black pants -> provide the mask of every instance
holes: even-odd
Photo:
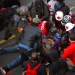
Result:
[[[21,54],[21,64],[23,69],[23,62],[28,60],[29,58],[29,57],[33,51],[33,50],[28,51],[27,49],[20,47],[19,46],[19,50]]]

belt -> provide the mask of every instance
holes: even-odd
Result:
[[[34,48],[31,48],[23,44],[19,43],[19,47],[21,47],[29,51],[33,49]]]

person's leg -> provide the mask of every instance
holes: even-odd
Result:
[[[3,54],[16,52],[19,50],[18,45],[15,45],[15,46],[4,48],[0,49],[0,55]]]
[[[10,63],[6,66],[4,67],[0,67],[0,70],[3,75],[4,75],[12,69],[17,66],[21,63],[21,54],[19,57]]]
[[[23,62],[28,60],[28,56],[22,53],[21,56],[21,65],[23,69]]]
[[[69,58],[67,58],[67,61],[66,61],[68,65],[68,68],[71,69],[74,67],[75,67],[75,66]]]
[[[7,68],[10,68],[11,69],[17,66],[21,63],[21,55],[13,61],[9,64],[8,63]]]

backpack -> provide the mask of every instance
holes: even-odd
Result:
[[[41,65],[40,62],[37,66],[36,65],[33,69],[27,61],[28,70],[27,68],[25,75],[37,75],[37,70],[40,66]]]

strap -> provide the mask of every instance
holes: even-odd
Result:
[[[42,64],[39,63],[36,67],[32,68],[35,70],[37,70],[40,66]],[[31,66],[30,65],[27,61],[27,65],[30,70]]]
[[[32,69],[37,70],[40,66],[42,64],[39,63],[36,67],[35,67]]]
[[[32,1],[31,6],[29,10],[30,12],[33,6],[33,2]]]
[[[27,65],[30,70],[31,66],[30,65],[27,61]]]
[[[51,50],[47,48],[46,45],[47,44],[49,43],[44,42],[43,44],[46,49],[49,50]],[[52,48],[52,44],[49,44],[50,46],[50,48]]]

